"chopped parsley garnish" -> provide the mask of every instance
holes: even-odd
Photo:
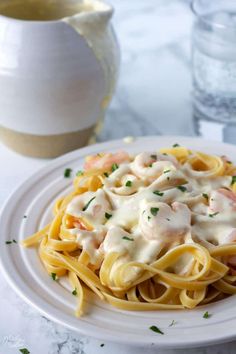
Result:
[[[164,334],[157,326],[153,325],[154,326],[151,326],[148,328],[154,332],[164,335]]]
[[[132,238],[130,238],[126,236],[122,237],[122,239],[129,241],[134,241],[134,239]]]
[[[109,176],[108,172],[104,172],[104,176],[106,177],[110,177]]]
[[[112,165],[111,169],[112,171],[113,172],[119,168],[119,166],[115,163],[113,164]]]
[[[23,354],[30,354],[30,352],[27,348],[23,348],[18,350]]]
[[[157,155],[153,154],[154,155],[150,155],[151,158],[155,160],[157,160]]]
[[[203,318],[207,319],[211,317],[211,313],[210,315],[208,311],[207,311],[203,314]]]
[[[170,327],[171,327],[176,324],[177,324],[177,321],[173,320],[172,321],[169,326]]]
[[[4,243],[8,245],[13,243],[17,244],[17,242],[14,238],[12,241],[7,241]]]
[[[163,173],[168,173],[172,170],[169,169],[168,170],[164,170]]]
[[[83,207],[82,211],[86,211],[87,209],[91,203],[96,197],[94,197],[90,199],[87,204]]]
[[[112,216],[113,215],[106,212],[105,213],[105,217],[108,221]]]
[[[204,193],[202,195],[206,200],[207,202],[209,199],[209,198],[208,194]]]
[[[176,144],[173,144],[172,148],[173,146],[173,148],[181,146],[177,143],[174,143]]]
[[[77,296],[77,289],[75,288],[72,292],[73,295],[76,296]]]
[[[212,218],[220,213],[218,212],[217,212],[207,215]]]
[[[101,346],[99,347],[104,347],[105,344],[103,343],[99,345]]]
[[[148,167],[150,167],[150,169],[153,165],[153,163],[151,163],[151,165],[150,163]]]
[[[148,216],[148,221],[150,221],[151,217],[152,216]]]
[[[232,161],[227,160],[226,162],[229,164],[232,164]]]
[[[159,196],[163,196],[164,194],[164,193],[157,190],[152,193]]]
[[[70,168],[66,168],[68,169],[65,169],[64,173],[64,177],[67,178],[71,177],[72,169]]]
[[[165,219],[168,221],[170,221],[170,219],[168,218]]]
[[[161,154],[167,156],[169,155],[166,153]]]
[[[159,208],[153,207],[151,207],[150,211],[153,216],[156,216],[159,210]]]
[[[236,183],[236,176],[232,176],[231,186],[232,185],[235,183]]]
[[[132,181],[127,181],[125,185],[127,187],[131,187],[132,185]]]
[[[81,176],[85,173],[81,170],[79,170],[78,172],[77,170],[76,176]]]
[[[51,273],[51,276],[54,281],[56,280],[56,273]]]
[[[180,185],[176,187],[178,189],[183,192],[184,192],[188,189],[182,185]]]

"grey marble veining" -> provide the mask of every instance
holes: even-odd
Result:
[[[192,21],[192,15],[187,1],[170,0],[128,1],[121,0],[116,6],[115,26],[121,45],[122,58],[121,73],[116,93],[105,121],[104,128],[97,138],[98,141],[123,137],[125,135],[131,135],[178,134],[193,135],[193,130],[191,106],[190,42],[190,32]]]
[[[190,42],[190,32],[192,21],[192,16],[189,7],[190,0],[111,0],[116,9],[116,15],[114,21],[122,52],[122,63],[119,82],[116,93],[106,117],[102,131],[97,134],[97,140],[101,141],[119,138],[129,135],[135,136],[161,134],[172,134],[193,135],[191,104]],[[19,349],[24,347],[28,348],[31,354],[143,354],[177,354],[186,352],[186,350],[162,350],[154,348],[150,342],[150,347],[146,349],[111,343],[82,336],[52,322],[22,301],[7,284],[1,273],[0,276],[0,354],[12,354],[19,353]],[[0,145],[0,165],[5,167],[0,176],[0,204],[4,201],[14,187],[46,162],[42,160],[32,159],[19,156]],[[213,347],[187,350],[188,354],[236,354],[236,342],[218,345]]]

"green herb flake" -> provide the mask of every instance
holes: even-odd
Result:
[[[91,203],[96,197],[94,197],[90,199],[87,204],[83,207],[82,211],[86,211]]]
[[[176,187],[178,189],[183,192],[184,192],[188,189],[182,185],[180,185]]]
[[[153,167],[153,163],[152,163],[147,166],[151,168]]]
[[[56,281],[56,276],[57,278],[56,273],[51,273],[51,276],[54,281]]]
[[[236,183],[236,176],[232,176],[231,186],[232,185],[235,183]]]
[[[119,168],[119,166],[115,163],[113,164],[112,165],[111,169],[112,171],[113,172]]]
[[[168,170],[164,170],[163,173],[165,174],[171,172],[171,170],[169,168]]]
[[[227,160],[226,162],[229,164],[232,164],[232,161]]]
[[[108,178],[109,176],[108,172],[104,172],[104,176]]]
[[[168,156],[168,154],[166,153],[164,153],[161,155]]]
[[[150,221],[151,217],[152,216],[148,216],[148,221]]]
[[[12,242],[16,244],[17,244],[17,242],[14,238]]]
[[[210,315],[208,311],[207,311],[203,314],[203,318],[207,319],[211,317],[211,313]]]
[[[105,213],[105,217],[108,221],[112,216],[113,215],[106,212]]]
[[[18,350],[23,354],[30,354],[30,352],[27,348],[23,348]]]
[[[216,212],[214,213],[207,215],[212,218],[219,214],[219,212]]]
[[[170,177],[167,177],[168,182],[170,179]]]
[[[153,207],[151,207],[150,211],[153,216],[156,216],[159,210],[159,208]]]
[[[175,325],[176,323],[177,325],[177,321],[173,320],[172,321],[169,325],[169,327],[171,327]]]
[[[76,176],[78,176],[78,177],[83,175],[85,173],[81,170],[79,170],[78,172],[77,170]]]
[[[132,181],[127,181],[125,185],[127,187],[131,187],[132,185]]]
[[[72,292],[73,295],[76,296],[77,296],[77,289],[75,288]]]
[[[175,145],[174,143],[172,147],[174,148],[179,147],[181,146],[177,143],[175,143]]]
[[[157,326],[153,325],[154,326],[151,326],[148,328],[154,332],[164,335],[164,334]]]
[[[154,155],[150,155],[151,158],[155,160],[157,160],[157,155],[153,154]]]
[[[204,193],[202,195],[206,200],[207,202],[209,199],[209,198],[208,194]]]
[[[6,241],[5,244],[10,245],[8,244],[12,244],[12,241]]]
[[[65,169],[64,173],[64,177],[67,178],[71,177],[72,169],[70,168],[66,168],[68,169]]]
[[[130,238],[126,236],[122,237],[123,240],[131,241],[135,241],[134,240],[133,238]]]
[[[165,219],[168,221],[170,221],[170,219],[168,218]]]
[[[163,196],[164,194],[164,193],[157,190],[152,193],[159,196]]]
[[[105,344],[103,343],[99,345],[101,346],[99,347],[104,347]]]
[[[24,215],[23,218],[26,219],[27,217],[27,215]]]

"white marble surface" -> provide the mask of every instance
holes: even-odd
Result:
[[[98,142],[130,135],[178,134],[187,135],[193,135],[191,116],[191,93],[190,56],[190,31],[192,19],[187,0],[111,0],[116,8],[115,23],[123,54],[120,80],[117,92],[107,115],[103,129],[97,136]],[[175,354],[185,352],[181,350],[158,350],[150,346],[147,350],[97,340],[79,335],[51,322],[27,305],[14,293],[0,273],[0,354],[12,354],[19,353],[19,349],[25,347],[33,354],[111,354],[140,354],[144,353]],[[19,156],[0,145],[0,201],[1,205],[9,194],[19,183],[48,162],[43,160],[32,159]],[[236,342],[207,348],[188,350],[189,354],[232,354],[236,352]],[[99,346],[104,343],[103,347]]]

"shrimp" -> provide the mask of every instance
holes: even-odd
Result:
[[[209,205],[210,212],[216,212],[231,211],[235,211],[236,209],[236,194],[233,192],[229,190],[222,188],[221,188],[216,191],[213,191],[210,198]]]
[[[162,174],[164,170],[175,170],[178,166],[178,161],[172,156],[160,154],[152,154],[145,152],[136,156],[136,157],[131,165],[131,169],[138,177],[146,179],[146,178],[152,181],[153,180]]]
[[[229,233],[223,240],[224,241],[220,243],[221,245],[226,244],[228,244],[236,242],[236,229],[234,228],[232,228]],[[236,274],[236,270],[233,268],[236,267],[236,256],[234,255],[231,256],[227,257],[227,263],[231,270],[234,274],[235,276]]]
[[[119,164],[127,162],[131,161],[130,160],[129,154],[123,151],[121,151],[114,154],[108,153],[91,156],[88,157],[84,166],[84,170],[87,171],[91,169],[100,169],[109,170],[112,166],[114,164]]]
[[[84,218],[92,225],[100,223],[105,223],[106,220],[105,215],[106,212],[110,212],[111,208],[110,204],[106,197],[106,195],[102,189],[99,189],[95,192],[89,192],[89,191],[75,197],[67,206],[66,213],[79,219]]]
[[[165,203],[150,203],[144,202],[141,211],[139,223],[143,234],[146,239],[151,240],[159,240],[165,243],[173,242],[177,241],[181,241],[186,234],[190,231],[191,225],[191,212],[189,208],[184,204],[179,202],[175,202],[170,206]]]
[[[66,223],[66,227],[69,229],[78,228],[76,229],[86,230],[90,230],[91,228],[91,227],[88,223],[87,224],[83,218],[79,218],[69,215],[67,215]]]

